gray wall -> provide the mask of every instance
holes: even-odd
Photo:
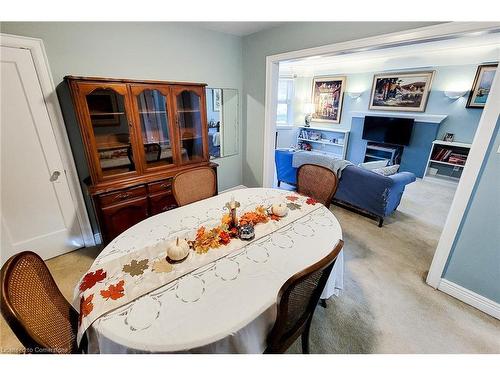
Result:
[[[496,125],[496,129],[491,141],[477,181],[456,238],[444,272],[444,278],[494,301],[500,303],[500,169],[500,154],[496,152],[500,146],[500,118]]]
[[[66,124],[79,174],[82,179],[89,175],[79,136],[78,126],[72,113],[68,93],[64,85],[60,85],[65,75],[99,76],[198,82],[207,83],[209,87],[236,88],[241,94],[242,88],[242,41],[240,37],[201,29],[185,23],[130,23],[112,22],[98,23],[14,22],[1,22],[0,32],[43,39],[52,73],[64,111]],[[241,152],[237,155],[215,160],[221,166],[218,170],[220,191],[242,183],[242,157]],[[95,220],[91,218],[95,229]]]
[[[262,186],[263,156],[265,85],[265,58],[269,55],[301,49],[340,42],[431,25],[433,23],[417,22],[324,22],[306,22],[302,23],[290,23],[253,34],[243,38],[243,79],[244,83],[242,99],[243,119],[243,183],[247,186]]]

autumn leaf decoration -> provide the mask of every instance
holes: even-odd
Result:
[[[106,277],[106,272],[103,271],[103,269],[99,269],[94,272],[90,272],[86,274],[83,278],[81,283],[78,289],[82,292],[93,287],[96,283],[101,281],[105,279]]]
[[[110,285],[108,289],[102,290],[100,292],[101,296],[105,299],[108,300],[110,297],[112,300],[116,300],[124,296],[124,280],[122,280],[116,284],[112,285]]]
[[[158,273],[167,273],[172,271],[173,270],[173,266],[168,262],[166,260],[162,259],[155,262],[152,267],[153,272]]]
[[[291,203],[287,203],[287,207],[291,210],[301,209],[299,208],[301,208],[301,204],[300,206],[299,204],[290,202]]]
[[[286,199],[292,202],[294,202],[299,199],[299,197],[292,195],[288,196],[286,196]]]
[[[92,312],[93,308],[94,307],[92,302],[94,295],[93,293],[86,298],[82,295],[80,301],[80,310],[79,321],[79,325],[81,325],[82,319],[87,316]]]
[[[138,276],[143,274],[146,269],[148,269],[148,259],[144,259],[139,261],[135,260],[132,260],[130,264],[127,264],[123,266],[123,272],[127,272],[128,273],[132,276]]]

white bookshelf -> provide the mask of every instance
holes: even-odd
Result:
[[[459,180],[464,167],[464,165],[443,160],[437,160],[431,158],[433,156],[437,147],[455,151],[459,150],[460,153],[468,156],[469,151],[471,147],[471,144],[458,142],[451,142],[439,140],[435,140],[432,144],[427,163],[426,169],[424,175],[424,179],[426,179],[443,182],[457,183]],[[437,173],[430,173],[431,168],[437,169]]]
[[[346,156],[349,136],[349,131],[344,129],[339,129],[316,126],[311,126],[307,127],[303,125],[299,125],[299,131],[297,137],[297,147],[301,143],[306,142],[310,144],[313,151],[321,152],[322,153],[339,157],[345,160]],[[303,130],[321,133],[321,139],[312,139],[301,137],[301,134]],[[341,142],[336,143],[331,140],[333,139],[342,140]]]

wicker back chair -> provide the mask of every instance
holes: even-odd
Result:
[[[309,164],[305,164],[300,166],[297,172],[297,189],[298,193],[311,197],[323,204],[328,208],[337,189],[338,184],[338,180],[335,174],[331,170],[321,166]]]
[[[176,201],[179,206],[183,206],[216,195],[217,189],[217,181],[215,171],[209,167],[202,167],[189,170],[180,173],[176,175],[173,181],[173,194]]]
[[[296,339],[301,335],[302,347],[303,354],[309,353],[309,332],[314,312],[326,283],[334,265],[338,255],[343,246],[343,241],[340,240],[330,254],[318,262],[289,278],[281,288],[278,294],[277,303],[277,317],[273,328],[267,339],[267,348],[265,353],[284,353]]]
[[[36,253],[26,251],[17,254],[8,259],[1,270],[1,293],[0,298],[2,315],[25,348],[27,353],[74,353],[79,352],[76,341],[78,314],[68,302],[61,293],[43,260]]]

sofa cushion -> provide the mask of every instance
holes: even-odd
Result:
[[[372,171],[378,174],[385,176],[390,176],[396,174],[398,171],[400,166],[399,164],[395,164],[395,165],[383,167],[384,168],[378,168],[372,169]]]

